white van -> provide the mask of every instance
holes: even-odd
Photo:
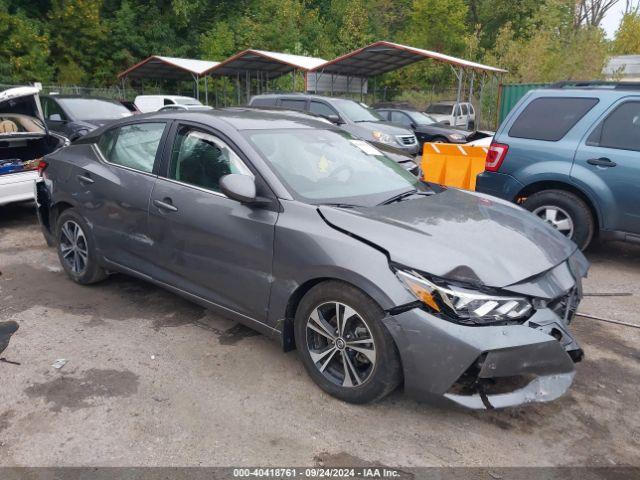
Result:
[[[134,103],[138,110],[143,113],[154,112],[167,105],[203,105],[200,101],[192,97],[172,95],[140,95],[135,98]]]
[[[467,121],[469,121],[469,128],[472,129],[475,125],[475,110],[472,104],[468,102],[455,103],[457,101],[443,101],[431,104],[427,108],[425,112],[442,124],[458,127],[463,127],[467,125]]]

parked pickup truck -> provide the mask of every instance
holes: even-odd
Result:
[[[477,178],[476,190],[518,203],[534,213],[585,249],[595,239],[640,242],[640,84],[625,83],[588,82],[575,84],[558,84],[552,88],[532,91],[526,94],[507,117],[497,132],[488,153],[485,169]]]

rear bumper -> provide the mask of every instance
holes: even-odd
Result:
[[[37,177],[37,171],[29,171],[25,172],[21,172],[8,174],[0,176],[0,205],[3,205],[16,202],[28,201],[34,199],[34,182]]]
[[[524,185],[510,175],[497,172],[490,172],[484,171],[477,176],[476,191],[504,199],[510,201],[514,201],[519,192],[524,188]]]
[[[384,322],[395,340],[402,359],[406,393],[419,400],[452,402],[473,409],[501,408],[535,402],[551,401],[565,393],[571,384],[575,373],[574,362],[582,359],[582,352],[562,321],[551,309],[540,309],[524,325],[469,327],[448,322],[417,308],[397,315],[385,317]]]

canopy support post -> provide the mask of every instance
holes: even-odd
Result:
[[[332,72],[331,77],[331,96],[335,95],[334,94],[334,75]]]
[[[467,108],[466,129],[467,130],[469,130],[470,114],[470,110],[469,106],[472,105],[472,97],[474,90],[475,70],[472,70],[470,83],[468,100],[469,104]],[[476,125],[473,126],[477,129]]]
[[[236,90],[237,104],[235,105],[239,106],[241,101],[240,98],[240,74],[241,73],[237,72],[236,77]]]
[[[363,102],[363,77],[361,77],[359,78],[360,84],[360,102]]]
[[[457,95],[456,100],[456,104],[453,111],[453,121],[451,126],[456,127],[456,114],[460,106],[461,97],[462,93],[462,87],[464,76],[464,70],[461,66],[459,71],[452,67],[453,70],[458,80]]]
[[[247,69],[247,71],[245,71],[245,91],[246,99],[245,99],[247,104],[249,103],[250,93],[250,87],[251,89],[250,82],[250,73]]]
[[[209,105],[208,94],[208,79],[206,74],[204,77],[205,95],[205,104],[208,105]]]

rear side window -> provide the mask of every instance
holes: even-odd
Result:
[[[148,173],[152,172],[159,144],[165,127],[165,123],[140,123],[113,129],[104,133],[98,142],[98,147],[106,159],[111,163]]]
[[[280,107],[293,110],[305,111],[304,110],[306,106],[306,101],[304,100],[285,99],[281,99]]]
[[[598,103],[598,98],[567,98],[551,97],[549,98],[539,98],[532,101],[524,110],[516,120],[509,131],[509,137],[549,141],[558,141],[563,138],[576,123]]]
[[[594,131],[590,136],[587,143],[593,146],[625,150],[640,151],[640,102],[634,101],[625,103],[616,108]]]

